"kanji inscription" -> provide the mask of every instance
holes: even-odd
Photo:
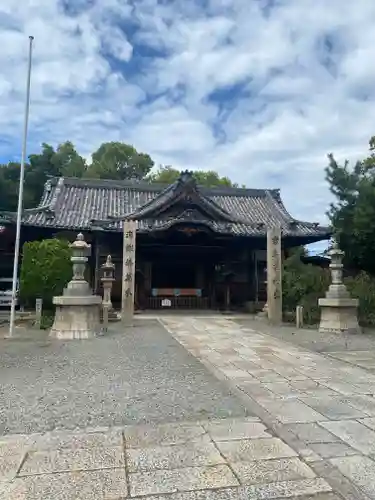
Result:
[[[125,324],[132,324],[134,309],[135,276],[136,241],[136,221],[125,221],[124,224],[123,258],[122,289],[122,322]]]
[[[278,324],[282,323],[282,280],[281,271],[282,273],[281,264],[281,231],[280,227],[275,227],[268,230],[267,235],[267,293],[268,315],[269,320],[273,323]]]

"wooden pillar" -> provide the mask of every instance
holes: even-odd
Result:
[[[275,227],[267,230],[267,294],[268,316],[269,320],[274,324],[281,324],[282,320],[282,298],[281,253],[281,231],[280,227]]]
[[[122,301],[121,318],[124,326],[130,326],[133,324],[134,308],[135,280],[135,269],[136,247],[136,231],[137,225],[136,221],[124,221],[123,232],[123,256],[122,279]]]

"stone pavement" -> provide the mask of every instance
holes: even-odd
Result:
[[[368,358],[373,358],[372,354],[331,353],[326,357],[243,326],[225,318],[176,318],[168,317],[160,320],[175,338],[221,379],[225,380],[267,427],[267,431],[280,439],[298,454],[299,458],[313,470],[322,481],[326,480],[332,487],[335,493],[349,500],[375,498],[375,374],[358,366],[362,358],[366,365]],[[249,448],[249,441],[236,441],[238,459],[245,462],[246,469],[252,454],[242,455],[240,450]],[[315,493],[311,489],[304,491],[304,480],[300,479],[298,495]],[[280,497],[297,495],[295,481],[288,494],[279,494]],[[277,495],[272,489],[278,487],[270,485],[268,495],[259,498],[273,498]]]
[[[267,431],[258,418],[245,418],[202,421],[194,423],[162,424],[155,426],[126,426],[122,428],[98,429],[75,432],[68,431],[4,437],[0,439],[0,500],[72,499],[77,500],[117,500],[125,498],[144,498],[164,500],[211,500],[287,498],[291,496],[329,492],[331,488],[325,480],[318,477],[310,467],[299,458],[297,452]],[[330,495],[313,497],[317,500],[328,499],[333,500],[338,498]]]
[[[67,354],[74,359],[71,375],[80,376],[79,359],[73,352],[83,347],[94,364],[91,369],[99,370],[104,356],[109,356],[106,371],[101,373],[101,385],[109,375],[109,381],[122,366],[115,353],[131,364],[136,356],[147,363],[144,376],[138,368],[132,372],[135,377],[150,377],[153,352],[156,374],[163,373],[163,377],[178,377],[179,385],[174,384],[176,406],[181,407],[180,399],[189,397],[183,408],[188,420],[183,421],[182,414],[172,415],[169,408],[158,410],[152,423],[141,424],[148,419],[146,405],[137,406],[137,425],[129,425],[128,416],[117,425],[72,430],[65,414],[58,413],[58,422],[69,424],[64,430],[45,432],[42,424],[38,433],[0,436],[0,500],[121,500],[131,498],[162,500],[256,500],[293,498],[297,500],[375,500],[375,401],[374,397],[375,375],[349,362],[322,356],[252,330],[222,317],[198,318],[169,316],[159,320],[169,332],[215,375],[216,383],[196,367],[188,353],[184,354],[154,326],[150,335],[136,329],[126,340],[117,336],[80,343],[59,344],[60,348],[45,345],[39,355],[59,356],[59,349],[64,353],[56,363],[68,362]],[[215,412],[197,417],[196,409],[187,409],[195,402],[183,384],[184,377],[192,391],[196,390],[200,403],[202,394],[201,384],[215,395]],[[20,375],[25,382],[30,369],[42,368],[36,356],[24,352],[25,367],[20,367]],[[121,412],[126,403],[135,404],[120,391]],[[138,347],[125,357],[125,345],[131,350],[133,341]],[[8,368],[17,354],[4,359]],[[118,382],[124,383],[126,378],[118,372]],[[167,405],[169,399],[160,399],[160,406]],[[155,402],[151,402],[151,414],[155,409]],[[84,418],[83,407],[77,413]],[[198,369],[199,378],[191,376]],[[223,396],[222,401],[216,399],[220,392]],[[110,393],[111,398],[117,394],[115,390]],[[176,361],[183,364],[178,370]]]

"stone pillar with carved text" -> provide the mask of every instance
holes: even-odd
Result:
[[[123,234],[123,258],[122,281],[122,301],[121,318],[123,325],[130,326],[133,324],[134,308],[135,280],[135,269],[136,247],[136,237],[137,221],[124,221]]]
[[[269,229],[267,232],[267,294],[268,318],[271,323],[276,324],[282,324],[282,277],[281,240],[281,228],[277,226]]]

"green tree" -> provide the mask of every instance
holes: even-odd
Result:
[[[70,259],[71,255],[71,251],[68,241],[59,239],[45,239],[47,240],[28,242],[24,244],[23,249],[22,261],[20,275],[20,296],[22,301],[29,305],[35,304],[35,298],[42,298],[45,307],[48,308],[52,306],[52,298],[57,295],[61,295],[65,286],[71,278],[72,274],[72,267]]]
[[[66,141],[58,146],[52,158],[52,162],[59,172],[59,175],[67,177],[76,177],[80,178],[84,176],[86,172],[87,168],[86,160],[80,155],[78,153],[75,147],[72,142]]]
[[[39,202],[43,191],[47,176],[68,176],[80,177],[84,176],[86,169],[86,163],[83,157],[79,155],[74,146],[69,140],[57,146],[56,150],[50,145],[46,143],[42,143],[42,151],[38,154],[32,154],[29,156],[30,166],[25,169],[25,192],[28,192],[28,204],[25,200],[25,206],[36,206]]]
[[[375,275],[375,261],[373,257],[375,243],[375,136],[370,140],[369,147],[370,153],[368,157],[358,162],[351,169],[348,160],[341,165],[337,162],[332,154],[328,155],[329,163],[326,169],[326,177],[335,200],[330,206],[329,217],[338,237],[341,247],[345,252],[345,264],[351,268],[363,270]]]
[[[217,172],[213,171],[206,171],[198,170],[193,172],[193,175],[197,182],[197,183],[206,187],[216,187],[220,186],[227,187],[238,187],[237,183],[232,183],[228,177],[221,177]],[[162,166],[154,173],[150,174],[147,178],[150,182],[157,183],[171,184],[177,180],[181,172],[171,166]]]
[[[132,145],[119,142],[105,142],[92,155],[92,163],[87,171],[88,177],[107,179],[121,180],[128,179],[143,179],[150,171],[155,164],[148,154],[138,152]]]

